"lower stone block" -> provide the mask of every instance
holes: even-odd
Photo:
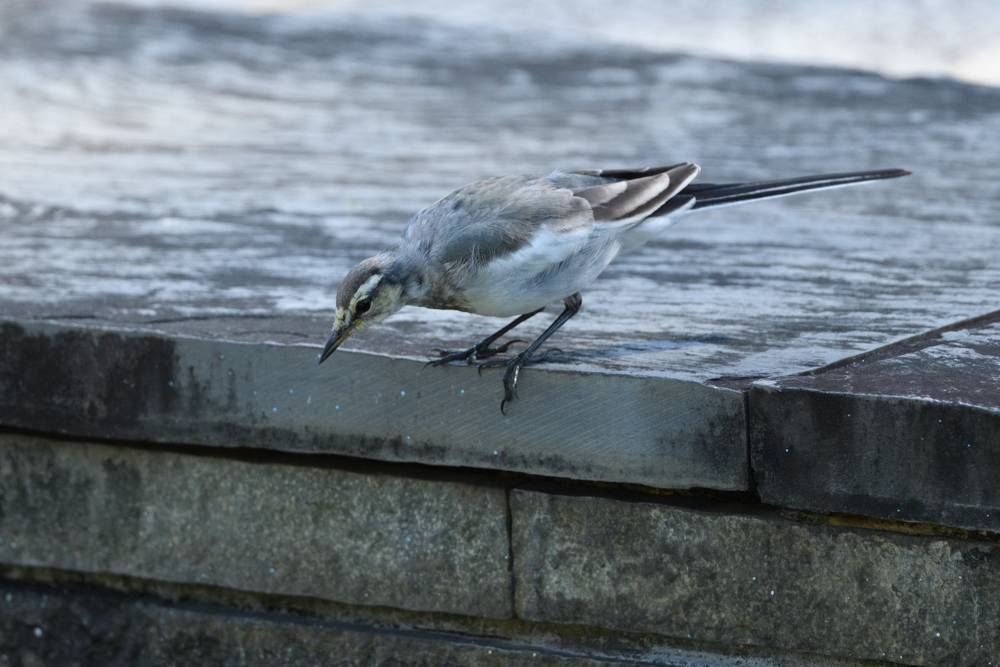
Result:
[[[166,605],[153,600],[96,592],[44,591],[0,587],[0,665],[123,665],[149,667],[226,665],[236,667],[274,666],[303,667],[371,665],[426,666],[437,665],[563,667],[597,667],[619,664],[635,665],[635,661],[593,660],[526,646],[494,644],[442,633],[397,631],[340,623],[325,623],[293,616],[273,614],[244,614],[221,608]]]
[[[497,487],[271,463],[260,463],[4,434],[0,436],[0,563],[91,572],[102,572],[175,582],[205,584],[279,595],[310,596],[350,603],[503,618],[511,616],[505,490]]]
[[[664,505],[516,490],[511,495],[517,615],[530,620],[580,624],[737,644],[747,644],[919,665],[986,665],[1000,653],[1000,544],[868,530],[802,524],[764,511],[758,514],[712,512]]]

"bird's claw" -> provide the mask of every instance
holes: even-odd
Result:
[[[549,348],[544,352],[531,358],[530,363],[532,364],[545,362],[550,354],[554,353],[558,356],[564,354],[563,350],[559,348]]]
[[[513,339],[495,347],[484,346],[480,344],[462,352],[450,353],[439,348],[430,350],[441,355],[439,359],[428,361],[425,366],[436,366],[463,360],[470,365],[477,362],[477,371],[480,377],[484,368],[506,367],[503,378],[504,394],[500,407],[501,411],[505,416],[505,408],[508,403],[518,398],[516,388],[520,372],[523,367],[545,362],[550,354],[563,354],[562,350],[558,348],[550,348],[539,354],[531,355],[527,354],[527,350],[509,359],[488,359],[497,354],[506,352],[513,343],[528,343],[522,339]]]
[[[539,362],[543,359],[545,355],[534,357],[522,353],[512,358],[507,360],[493,360],[485,362],[479,365],[479,373],[485,367],[494,367],[505,366],[506,368],[503,378],[504,394],[500,407],[502,414],[506,415],[505,410],[506,404],[519,398],[516,389],[520,371],[524,366]]]
[[[466,351],[454,353],[450,353],[447,351],[439,348],[435,348],[430,351],[435,352],[439,355],[439,359],[433,359],[425,363],[424,368],[431,366],[438,366],[446,364],[452,361],[463,360],[469,358],[474,351],[474,348]]]
[[[513,339],[495,347],[483,346],[481,344],[460,352],[452,352],[439,348],[432,348],[431,352],[438,354],[440,358],[428,361],[424,366],[437,366],[446,364],[455,361],[465,361],[470,365],[481,359],[487,359],[498,354],[505,353],[513,343],[528,343],[523,339]]]

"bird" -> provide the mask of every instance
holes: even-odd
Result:
[[[495,317],[516,317],[513,321],[468,349],[451,353],[441,350],[427,365],[435,366],[457,361],[479,362],[479,368],[504,367],[502,410],[517,397],[517,382],[523,367],[546,360],[539,347],[582,308],[581,291],[597,278],[612,260],[657,236],[676,219],[693,212],[815,190],[834,188],[909,175],[909,171],[898,169],[829,174],[749,183],[693,183],[701,170],[697,164],[686,162],[667,166],[630,169],[591,169],[502,176],[470,183],[418,212],[405,226],[399,244],[359,263],[346,274],[337,292],[334,326],[318,362],[322,363],[351,336],[382,322],[406,305],[461,311]],[[560,299],[565,307],[548,328],[520,353],[508,359],[493,359],[517,340],[497,345],[497,340]]]

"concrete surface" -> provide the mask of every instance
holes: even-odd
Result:
[[[262,462],[258,463],[5,435],[0,438],[0,485],[3,501],[3,522],[0,526],[0,560],[4,563],[126,575],[154,580],[210,585],[269,594],[308,596],[351,603],[502,618],[511,615],[506,499],[503,488]]]
[[[586,624],[737,644],[755,644],[916,665],[983,665],[1000,653],[996,629],[1000,624],[1000,546],[994,543],[804,524],[765,513],[741,513],[725,506],[712,510],[515,490],[511,495],[516,614],[524,619]]]

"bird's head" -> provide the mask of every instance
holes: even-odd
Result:
[[[321,364],[351,335],[383,321],[406,305],[404,297],[404,283],[389,270],[392,256],[384,253],[362,261],[346,275],[337,294],[335,320],[332,333],[320,358]]]

